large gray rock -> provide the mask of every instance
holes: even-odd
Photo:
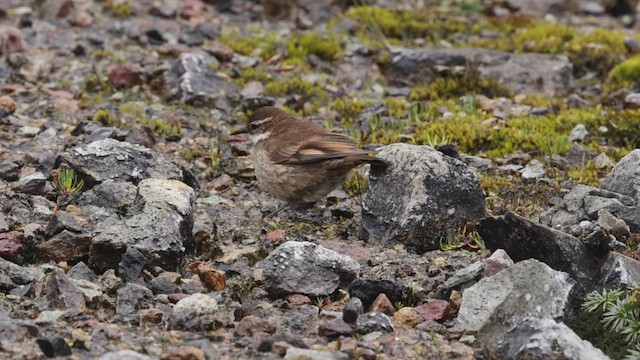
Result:
[[[85,145],[75,147],[61,154],[56,161],[57,164],[64,163],[68,164],[85,183],[88,188],[108,180],[116,180],[136,183],[145,178],[169,179],[185,181],[185,174],[178,166],[165,160],[155,152],[144,147],[111,139],[105,139],[92,142]]]
[[[363,202],[363,226],[375,240],[399,242],[419,251],[435,249],[439,247],[439,239],[449,231],[459,231],[464,224],[475,221],[484,216],[485,210],[485,198],[476,175],[463,163],[429,147],[404,144],[393,144],[381,148],[377,156],[387,161],[390,165],[385,169],[371,168],[369,186]]]
[[[342,352],[330,350],[315,350],[291,347],[288,348],[284,357],[285,360],[347,360],[350,358],[348,354]]]
[[[289,241],[283,244],[269,254],[265,259],[258,263],[256,267],[263,269],[264,288],[273,295],[280,296],[296,293],[304,294],[313,297],[325,296],[331,294],[340,286],[345,287],[358,276],[360,267],[359,263],[348,256],[340,254],[333,250],[308,242]]]
[[[543,360],[551,359],[558,360],[609,360],[608,356],[587,341],[582,339],[563,323],[559,323],[551,319],[528,318],[522,321],[508,332],[500,341],[485,346],[486,359]]]
[[[604,189],[621,194],[629,196],[635,199],[635,204],[640,204],[640,149],[635,149],[618,162],[604,180],[601,186]]]
[[[182,259],[186,247],[191,246],[193,221],[192,214],[195,201],[195,193],[193,189],[179,180],[145,179],[138,184],[137,199],[125,216],[112,216],[97,225],[94,231],[94,236],[89,255],[89,263],[92,268],[102,271],[111,268],[116,268],[122,256],[129,247],[134,247],[138,250],[154,264],[169,269],[175,269]]]
[[[576,288],[576,283],[565,273],[554,270],[545,264],[533,259],[528,259],[520,262],[490,277],[484,278],[474,285],[466,289],[463,293],[461,306],[456,321],[456,326],[462,330],[476,332],[479,339],[485,342],[492,342],[498,340],[512,327],[525,318],[532,317],[562,319],[570,315],[572,297]]]
[[[174,62],[169,70],[164,73],[165,87],[169,99],[176,100],[190,105],[199,106],[213,106],[224,109],[229,108],[228,99],[231,95],[240,94],[240,88],[219,76],[208,64],[216,60],[205,53],[183,53]]]
[[[481,78],[493,78],[501,84],[516,93],[539,94],[550,97],[565,94],[570,90],[573,79],[573,66],[567,57],[559,55],[535,54],[515,54],[478,48],[422,48],[414,49],[398,48],[393,51],[389,62],[387,75],[393,83],[413,85],[428,82],[433,78],[434,74],[444,68],[454,69],[475,65]]]

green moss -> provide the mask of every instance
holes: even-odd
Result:
[[[103,5],[103,10],[109,13],[118,18],[123,19],[127,19],[134,14],[134,10],[128,2],[117,2],[115,5],[113,1],[106,1]]]
[[[350,124],[354,124],[357,120],[362,111],[372,102],[360,100],[356,98],[351,98],[343,97],[335,100],[331,103],[330,107],[337,112],[338,112],[339,116],[340,123],[344,125]]]
[[[582,74],[593,71],[603,74],[607,72],[624,58],[628,52],[625,43],[625,36],[621,31],[598,28],[584,35],[577,35],[569,42],[566,45],[563,53],[567,55],[573,64],[575,73]]]
[[[502,96],[509,97],[512,93],[492,78],[481,78],[476,69],[470,67],[462,74],[452,74],[444,76],[438,75],[427,84],[419,85],[413,88],[409,95],[409,99],[414,100],[430,100],[456,98],[464,95],[475,94],[482,94],[489,97],[498,97]]]
[[[392,97],[388,97],[383,100],[383,104],[386,106],[390,117],[393,118],[398,118],[404,116],[405,112],[410,108],[411,108],[417,111],[419,110],[419,106],[414,104],[413,108],[406,100],[402,98]]]
[[[264,83],[268,82],[271,78],[271,74],[264,70],[256,68],[251,67],[251,68],[242,69],[238,77],[233,79],[236,84],[240,86],[245,86],[249,82],[254,81],[258,81],[264,84]]]
[[[588,185],[596,187],[600,187],[600,179],[604,178],[608,172],[606,169],[598,169],[594,162],[590,161],[584,164],[575,166],[568,171],[567,176],[572,179],[579,183]]]
[[[325,102],[328,97],[328,93],[320,86],[304,80],[297,76],[290,76],[272,81],[265,85],[265,95],[270,96],[303,95],[316,107]]]
[[[624,61],[615,66],[609,73],[604,85],[605,92],[609,92],[632,85],[640,81],[640,57],[634,57]]]
[[[349,176],[343,185],[343,189],[349,197],[355,197],[360,195],[364,193],[368,188],[368,178],[361,173],[354,170]]]
[[[106,126],[114,126],[116,122],[112,114],[106,109],[100,109],[95,112],[92,118],[94,122],[95,121],[98,122]]]
[[[289,58],[294,59],[302,59],[307,56],[312,54],[317,56],[321,59],[327,61],[334,61],[338,59],[342,56],[342,46],[336,34],[321,34],[311,31],[307,31],[301,34],[297,34],[289,38],[286,44]]]
[[[248,56],[259,56],[262,61],[266,60],[274,56],[277,52],[279,42],[275,33],[256,33],[246,36],[242,36],[236,33],[226,33],[221,35],[218,41],[230,47],[237,53]]]
[[[134,118],[137,119],[147,118],[144,108],[138,104],[134,102],[128,102],[121,104],[118,109],[118,113],[125,115],[132,115],[130,116]]]

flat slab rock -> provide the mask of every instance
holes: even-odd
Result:
[[[348,256],[340,254],[335,251],[310,242],[289,241],[283,244],[273,251],[263,260],[255,266],[263,270],[264,288],[273,295],[280,296],[297,293],[315,297],[330,295],[341,286],[345,287],[359,275],[360,264]]]
[[[387,161],[389,165],[385,168],[372,167],[369,179],[369,188],[365,195],[362,207],[362,225],[375,240],[402,243],[410,248],[422,251],[438,249],[438,239],[449,231],[457,231],[468,222],[474,222],[485,215],[485,198],[476,175],[468,169],[467,165],[430,147],[404,144],[393,144],[383,147],[377,152],[377,156]]]
[[[573,81],[573,66],[567,57],[559,55],[535,54],[513,54],[505,52],[470,47],[468,48],[426,48],[414,49],[398,48],[393,51],[389,62],[387,75],[393,83],[404,85],[414,85],[430,81],[439,68],[446,67],[453,69],[475,66],[481,78],[494,78],[502,85],[516,93],[531,94],[539,94],[550,97],[568,93]]]
[[[151,150],[142,146],[110,139],[96,140],[88,144],[75,147],[61,154],[56,161],[57,164],[65,163],[75,170],[79,178],[83,179],[88,187],[92,187],[109,179],[136,183],[141,180],[148,178],[184,180],[185,176],[179,166],[168,161],[158,154]]]

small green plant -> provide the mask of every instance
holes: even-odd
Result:
[[[424,144],[434,148],[438,145],[442,145],[449,144],[451,143],[451,139],[446,135],[432,134],[426,134],[424,138]]]
[[[467,233],[466,225],[461,231],[447,231],[446,235],[442,236],[439,241],[441,251],[450,251],[465,248],[476,250],[487,250],[484,242],[479,233],[474,231]]]
[[[58,188],[60,192],[64,195],[68,195],[80,192],[84,186],[84,181],[78,178],[74,170],[72,169],[61,169],[58,175]]]
[[[585,311],[590,312],[600,312],[602,317],[601,322],[606,330],[624,336],[628,346],[627,349],[628,354],[627,359],[637,359],[640,352],[640,306],[638,301],[640,297],[640,285],[635,285],[622,289],[603,290],[600,293],[594,292],[587,296],[584,301],[582,306]]]
[[[103,125],[110,126],[114,126],[116,122],[113,116],[109,110],[105,109],[100,109],[95,112],[93,116],[93,120]]]
[[[221,150],[218,139],[212,139],[210,144],[209,153],[209,161],[210,159],[209,172],[212,177],[213,177],[219,173],[221,168]]]
[[[318,297],[315,298],[314,305],[315,305],[320,309],[321,309],[328,304],[328,298]]]
[[[343,190],[347,193],[348,196],[352,198],[360,195],[364,193],[368,188],[368,178],[361,173],[354,170],[349,176],[343,186]]]

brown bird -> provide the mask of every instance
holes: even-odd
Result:
[[[321,126],[308,121],[303,121],[275,107],[266,106],[258,109],[252,114],[246,127],[236,131],[232,134],[249,133],[254,145],[252,155],[258,186],[287,203],[268,216],[270,217],[287,207],[302,209],[312,207],[313,204],[344,183],[347,176],[354,167],[364,163],[379,165],[386,164],[383,160],[371,155],[370,151],[360,149],[357,142],[349,136],[332,132]]]

